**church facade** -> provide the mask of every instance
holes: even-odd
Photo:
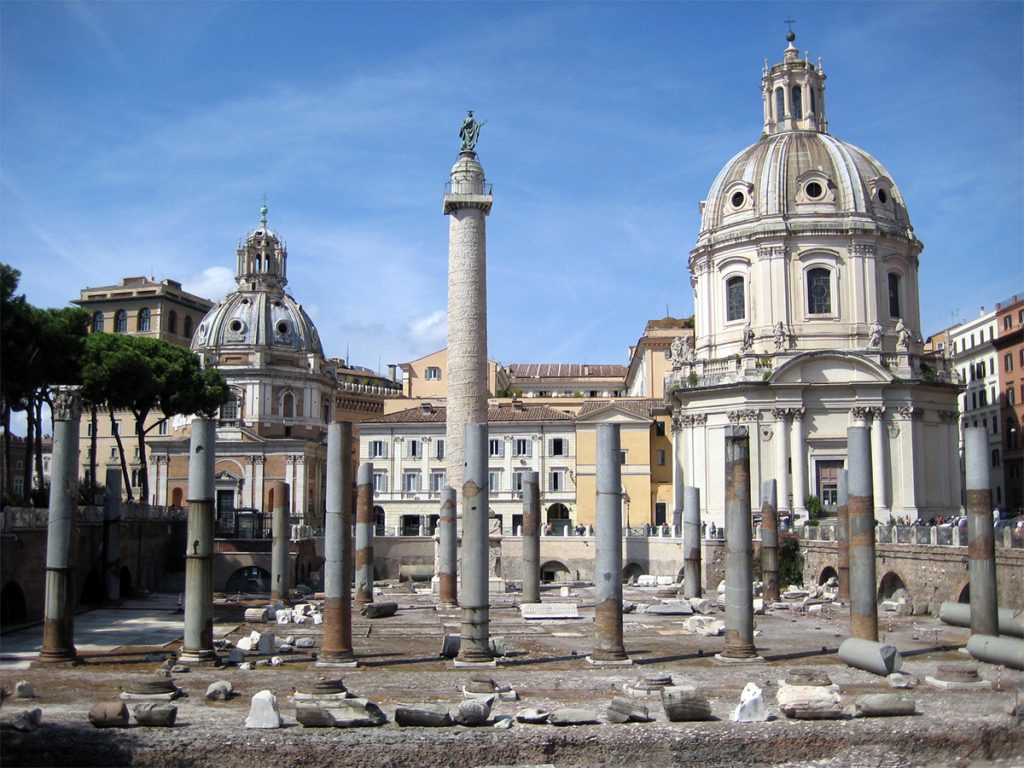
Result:
[[[806,517],[809,503],[827,511],[836,505],[836,471],[845,465],[847,426],[870,426],[876,519],[954,515],[961,505],[957,398],[960,385],[943,360],[922,356],[917,275],[923,246],[914,233],[902,193],[883,165],[866,152],[828,133],[823,67],[799,56],[792,32],[782,62],[762,70],[763,136],[726,163],[702,204],[700,233],[688,259],[695,300],[694,342],[682,338],[669,352],[672,370],[666,377],[666,402],[672,407],[677,473],[684,484],[700,487],[705,516],[721,525],[725,508],[724,438],[731,427],[746,426],[750,439],[752,506],[759,506],[758,489],[762,481],[776,479],[780,512]]]

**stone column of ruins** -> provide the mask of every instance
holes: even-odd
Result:
[[[107,467],[105,475],[104,523],[104,553],[106,600],[112,603],[120,603],[120,527],[122,507],[121,488],[121,473],[117,467]]]
[[[763,599],[776,601],[780,600],[778,579],[779,561],[779,552],[777,502],[777,484],[774,479],[762,482],[761,487],[761,536],[762,546],[761,550],[763,579]]]
[[[848,463],[847,478],[848,488],[849,583],[851,614],[851,634],[854,638],[878,642],[878,627],[876,597],[875,522],[870,437],[869,429],[865,426],[852,426],[847,429]]]
[[[188,532],[186,548],[186,585],[183,645],[179,660],[187,664],[216,661],[217,657],[213,645],[213,566],[215,519],[214,498],[214,478],[216,435],[216,424],[212,419],[193,419],[191,427],[188,490]]]
[[[685,486],[684,463],[685,443],[683,435],[681,415],[678,407],[674,410],[671,422],[671,426],[673,445],[673,479],[674,495],[673,518],[673,536],[678,536],[681,528],[685,525],[684,520],[685,498]],[[684,549],[687,549],[684,541]]]
[[[272,553],[271,598],[272,602],[282,602],[287,599],[289,588],[289,547],[290,543],[289,518],[289,484],[280,481],[276,481],[270,485],[273,496],[272,519]]]
[[[494,664],[489,642],[489,559],[488,520],[489,504],[487,463],[488,453],[488,431],[486,423],[466,425],[464,446],[465,468],[461,500],[463,521],[462,582],[460,593],[462,612],[460,649],[456,665]]]
[[[596,509],[595,606],[595,636],[594,649],[588,661],[599,665],[632,663],[624,650],[622,615],[622,498],[620,452],[620,424],[601,423],[596,426]]]
[[[700,598],[702,591],[701,565],[700,496],[700,489],[692,486],[685,486],[682,495],[684,522],[684,579],[683,586],[685,599]]]
[[[445,486],[441,493],[438,529],[439,545],[439,565],[438,569],[439,587],[439,607],[456,607],[458,603],[457,572],[457,543],[456,490],[450,486]]]
[[[46,571],[43,642],[38,661],[45,663],[72,662],[78,657],[74,642],[74,589],[72,575],[74,564],[74,542],[77,530],[79,431],[81,404],[78,387],[59,387],[54,390],[52,413],[54,427],[50,493],[47,526]]]
[[[352,557],[345,550],[351,550],[352,494],[352,422],[335,422],[328,425],[327,482],[326,493],[324,590],[325,594],[322,651],[317,661],[316,667],[355,666],[352,645],[351,607]]]
[[[759,660],[753,641],[753,577],[749,458],[749,439],[746,427],[734,426],[726,430],[725,440],[726,484],[725,529],[726,587],[725,648],[715,659],[726,662]]]
[[[845,468],[837,471],[837,521],[836,525],[837,557],[838,597],[844,601],[849,601],[850,595],[849,518],[849,511],[848,472]]]
[[[522,542],[523,579],[521,603],[540,603],[540,520],[539,473],[535,471],[523,472],[523,509]]]
[[[972,634],[999,636],[998,620],[995,549],[991,491],[989,485],[988,450],[988,437],[986,428],[972,427],[965,429],[966,498],[968,519],[968,563],[971,627]]]
[[[363,461],[358,469],[356,496],[355,552],[355,606],[360,607],[374,601],[374,531],[373,508],[373,463]]]

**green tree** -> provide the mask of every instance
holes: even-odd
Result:
[[[90,402],[103,405],[109,413],[119,451],[123,478],[129,499],[133,497],[122,438],[113,426],[116,422],[116,411],[122,409],[131,412],[140,461],[140,501],[149,499],[148,467],[146,448],[146,435],[161,423],[178,414],[213,415],[228,398],[228,389],[221,375],[214,369],[203,370],[196,355],[189,350],[159,339],[117,334],[94,333],[87,338],[84,364],[82,370],[84,395]],[[147,427],[145,422],[155,410],[164,416]]]

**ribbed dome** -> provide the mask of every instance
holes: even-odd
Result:
[[[200,352],[216,350],[224,351],[236,346],[260,346],[293,350],[297,352],[323,354],[320,338],[312,321],[300,305],[286,293],[274,291],[245,291],[232,292],[208,313],[201,323],[192,340],[192,351]]]
[[[884,230],[912,238],[912,229],[902,195],[881,163],[864,151],[821,131],[795,130],[770,135],[742,151],[726,164],[712,185],[702,211],[701,238],[722,227],[742,226],[758,220],[771,231],[771,217],[784,217],[791,222],[805,216],[820,222],[833,216],[840,219],[867,217]]]

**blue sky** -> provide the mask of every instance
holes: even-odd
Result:
[[[233,287],[234,247],[257,223],[264,194],[271,224],[289,245],[289,289],[316,321],[328,353],[372,368],[413,358],[444,345],[448,224],[440,200],[458,149],[458,128],[467,107],[487,121],[477,148],[496,197],[488,225],[489,355],[500,362],[622,362],[649,318],[693,312],[686,260],[697,234],[699,204],[725,161],[761,135],[761,64],[781,61],[788,14],[796,17],[797,47],[825,60],[830,132],[878,157],[901,188],[924,249],[920,270],[924,335],[1024,289],[1024,70],[1022,2],[854,3],[248,3],[48,3],[6,1],[0,9],[0,258],[23,271],[21,290],[38,306],[63,306],[84,287],[115,283],[128,274],[178,279],[191,291],[217,300]]]

